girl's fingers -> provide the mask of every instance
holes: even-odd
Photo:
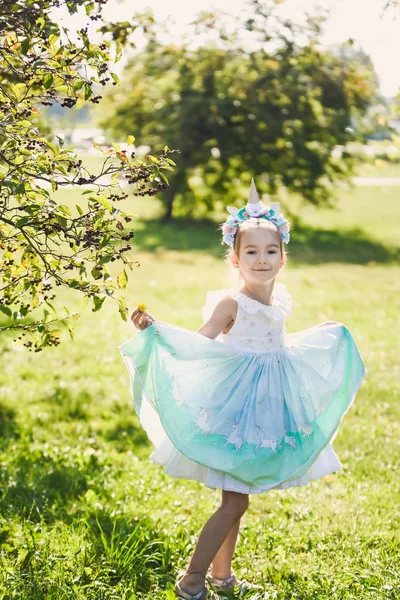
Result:
[[[136,328],[142,330],[146,328],[151,325],[154,320],[154,318],[146,311],[141,311],[137,309],[131,314],[131,319],[134,324]]]

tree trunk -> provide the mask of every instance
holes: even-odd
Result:
[[[172,220],[173,207],[173,203],[176,195],[178,191],[180,191],[185,184],[185,168],[183,165],[179,165],[179,171],[171,178],[169,187],[165,189],[163,194],[165,206],[165,211],[161,221],[165,221],[164,222]]]

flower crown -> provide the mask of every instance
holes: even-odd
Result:
[[[226,221],[221,226],[223,236],[222,243],[232,246],[234,242],[234,237],[241,223],[251,218],[262,218],[270,221],[276,226],[281,236],[283,243],[289,243],[290,237],[290,227],[289,223],[280,212],[280,203],[273,203],[270,208],[266,207],[261,201],[258,195],[255,184],[252,178],[248,204],[244,207],[240,209],[233,207],[227,206],[227,209],[230,214]]]

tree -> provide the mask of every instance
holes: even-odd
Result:
[[[111,81],[115,86],[119,79],[109,66],[120,58],[122,46],[138,23],[106,24],[101,21],[102,9],[107,0],[67,0],[2,0],[0,10],[0,309],[3,319],[0,325],[0,331],[17,333],[20,338],[28,336],[25,345],[38,351],[44,347],[59,344],[61,328],[67,328],[72,333],[71,319],[76,318],[76,313],[59,319],[52,303],[59,289],[65,288],[78,292],[91,299],[94,311],[100,310],[107,295],[116,299],[121,316],[127,318],[126,300],[121,294],[127,283],[127,268],[132,268],[135,262],[125,254],[131,249],[129,242],[134,234],[131,224],[133,215],[121,209],[120,201],[129,197],[121,186],[121,181],[131,184],[135,195],[151,196],[168,186],[163,170],[171,170],[174,163],[168,156],[171,152],[166,146],[155,156],[138,161],[132,148],[134,136],[128,136],[129,152],[114,143],[104,154],[104,161],[100,173],[93,174],[84,169],[81,161],[70,149],[64,148],[62,139],[53,140],[44,136],[39,120],[41,107],[57,102],[63,107],[69,108],[86,101],[97,104],[102,97],[97,91]],[[71,32],[56,23],[52,12],[63,4],[71,14],[83,8],[89,20],[100,22],[101,42],[93,43],[88,27],[82,27],[77,33],[77,42],[71,40]],[[75,206],[58,203],[55,193],[63,186],[82,188],[81,202]],[[118,276],[114,279],[108,267],[110,263],[120,264]],[[115,51],[114,62],[110,55]]]
[[[280,17],[274,3],[252,1],[252,11],[245,22],[238,21],[232,33],[227,31],[218,15],[207,14],[199,17],[195,25],[197,32],[212,32],[217,41],[204,43],[195,49],[192,44],[161,44],[154,35],[143,52],[135,54],[127,67],[122,92],[115,91],[110,94],[109,106],[114,115],[102,124],[119,135],[128,125],[154,145],[164,138],[181,150],[179,171],[171,178],[171,186],[161,194],[165,205],[165,217],[170,219],[173,209],[199,215],[199,206],[206,212],[213,207],[216,198],[223,196],[225,202],[232,202],[240,193],[240,182],[248,186],[251,176],[256,176],[261,191],[276,194],[282,189],[301,194],[306,201],[317,204],[329,201],[336,181],[350,177],[354,160],[346,154],[339,160],[331,151],[337,144],[344,144],[350,139],[349,128],[354,114],[365,110],[376,90],[376,78],[373,69],[354,60],[346,61],[320,46],[321,18],[310,16],[306,26],[301,27]],[[195,39],[192,30],[187,39]],[[241,40],[246,31],[246,41]]]

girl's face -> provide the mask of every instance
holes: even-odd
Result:
[[[240,232],[240,247],[237,254],[232,255],[232,263],[238,268],[246,284],[261,285],[269,282],[275,278],[284,264],[285,260],[281,253],[279,241],[279,233],[267,228],[259,227],[255,228],[251,227]]]

